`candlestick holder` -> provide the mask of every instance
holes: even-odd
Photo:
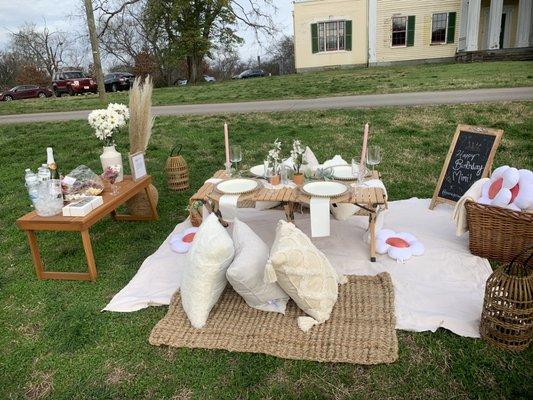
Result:
[[[227,162],[226,164],[225,162],[225,170],[227,177],[231,177],[231,168],[232,164],[231,162]]]

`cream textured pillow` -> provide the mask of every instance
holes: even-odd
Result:
[[[265,282],[277,282],[282,289],[287,293],[304,312],[312,317],[299,317],[298,324],[305,332],[314,325],[328,320],[338,295],[338,284],[346,282],[346,278],[337,274],[323,253],[316,248],[308,237],[291,223],[280,220],[277,227],[276,236],[265,271]]]
[[[194,328],[202,328],[205,324],[212,308],[217,302],[227,283],[226,271],[234,257],[234,248],[232,239],[219,222],[215,214],[211,214],[201,225],[195,237],[187,258],[188,263],[183,275],[181,285],[181,296],[182,306]]]
[[[226,272],[226,276],[235,291],[240,294],[249,306],[264,311],[270,311],[284,313],[289,297],[280,287],[277,283],[264,283],[264,269],[269,256],[269,248],[263,241],[250,227],[240,220],[235,219],[233,229],[233,238],[235,250],[235,256],[233,261]]]

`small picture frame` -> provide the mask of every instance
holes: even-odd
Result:
[[[129,160],[132,177],[133,181],[137,181],[147,176],[147,172],[145,163],[144,154],[143,152],[137,152],[129,155]]]

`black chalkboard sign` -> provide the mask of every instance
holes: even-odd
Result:
[[[458,201],[474,182],[489,175],[496,150],[500,142],[503,131],[479,127],[463,125],[459,125],[456,131],[440,176],[430,207],[431,209],[440,202],[454,203]]]

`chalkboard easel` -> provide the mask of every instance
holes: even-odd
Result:
[[[500,143],[503,134],[503,130],[486,128],[466,125],[458,125],[451,144],[445,161],[429,208],[432,209],[441,202],[455,204],[472,185],[476,181],[482,178],[489,176],[496,151]]]

